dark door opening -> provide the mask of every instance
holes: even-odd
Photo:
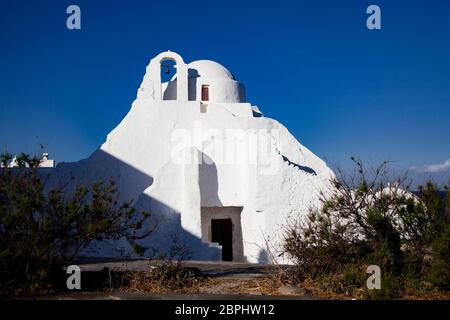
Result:
[[[211,242],[215,242],[222,246],[222,261],[233,261],[232,240],[232,223],[231,219],[211,219]]]

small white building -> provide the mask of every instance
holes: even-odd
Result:
[[[49,153],[46,152],[42,154],[41,163],[40,161],[39,167],[48,168],[54,168],[55,166],[55,160],[51,159],[49,159]]]
[[[178,54],[168,51],[160,54],[151,60],[130,111],[117,127],[109,133],[105,143],[88,158],[74,163],[60,163],[54,171],[52,183],[67,183],[71,177],[76,177],[75,183],[87,184],[112,177],[118,181],[120,200],[131,201],[138,210],[150,211],[159,222],[158,231],[145,241],[144,245],[155,248],[161,253],[169,251],[173,241],[190,248],[190,258],[197,260],[228,260],[261,263],[284,260],[282,256],[273,255],[282,243],[283,227],[291,218],[306,213],[310,205],[318,203],[318,193],[327,188],[333,173],[324,162],[296,140],[283,125],[272,119],[264,117],[257,107],[246,101],[244,86],[223,66],[213,61],[201,60],[186,64]],[[129,254],[131,250],[124,241],[95,243],[85,254],[107,257],[117,257]],[[161,83],[161,69],[167,60],[174,61],[176,73],[169,81]],[[291,106],[278,106],[284,108],[296,108],[294,101]]]
[[[55,160],[51,159],[49,159],[49,154],[46,152],[45,152],[39,160],[40,161],[38,167],[41,168],[54,168],[55,166]],[[19,167],[19,164],[17,160],[17,156],[11,160],[11,162],[6,167],[13,168]],[[1,165],[3,168],[3,163]]]

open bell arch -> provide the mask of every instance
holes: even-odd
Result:
[[[158,55],[150,61],[149,68],[154,88],[154,100],[163,100],[162,95],[161,80],[161,76],[160,72],[161,68],[161,63],[167,60],[172,60],[176,62],[176,67],[177,101],[188,101],[188,67],[184,62],[181,56],[175,52],[167,51],[168,52],[163,52]]]

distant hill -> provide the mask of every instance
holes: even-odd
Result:
[[[449,184],[450,176],[450,169],[438,172],[427,172],[415,169],[410,169],[408,172],[408,176],[412,181],[412,186],[415,187],[418,185],[422,185],[428,181],[430,180],[437,184],[437,185],[442,186],[448,184]]]

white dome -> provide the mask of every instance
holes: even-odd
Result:
[[[224,78],[228,79],[235,80],[234,77],[229,70],[228,71],[225,67],[218,63],[210,60],[198,60],[188,64],[188,69],[189,77],[197,77],[220,78]]]

